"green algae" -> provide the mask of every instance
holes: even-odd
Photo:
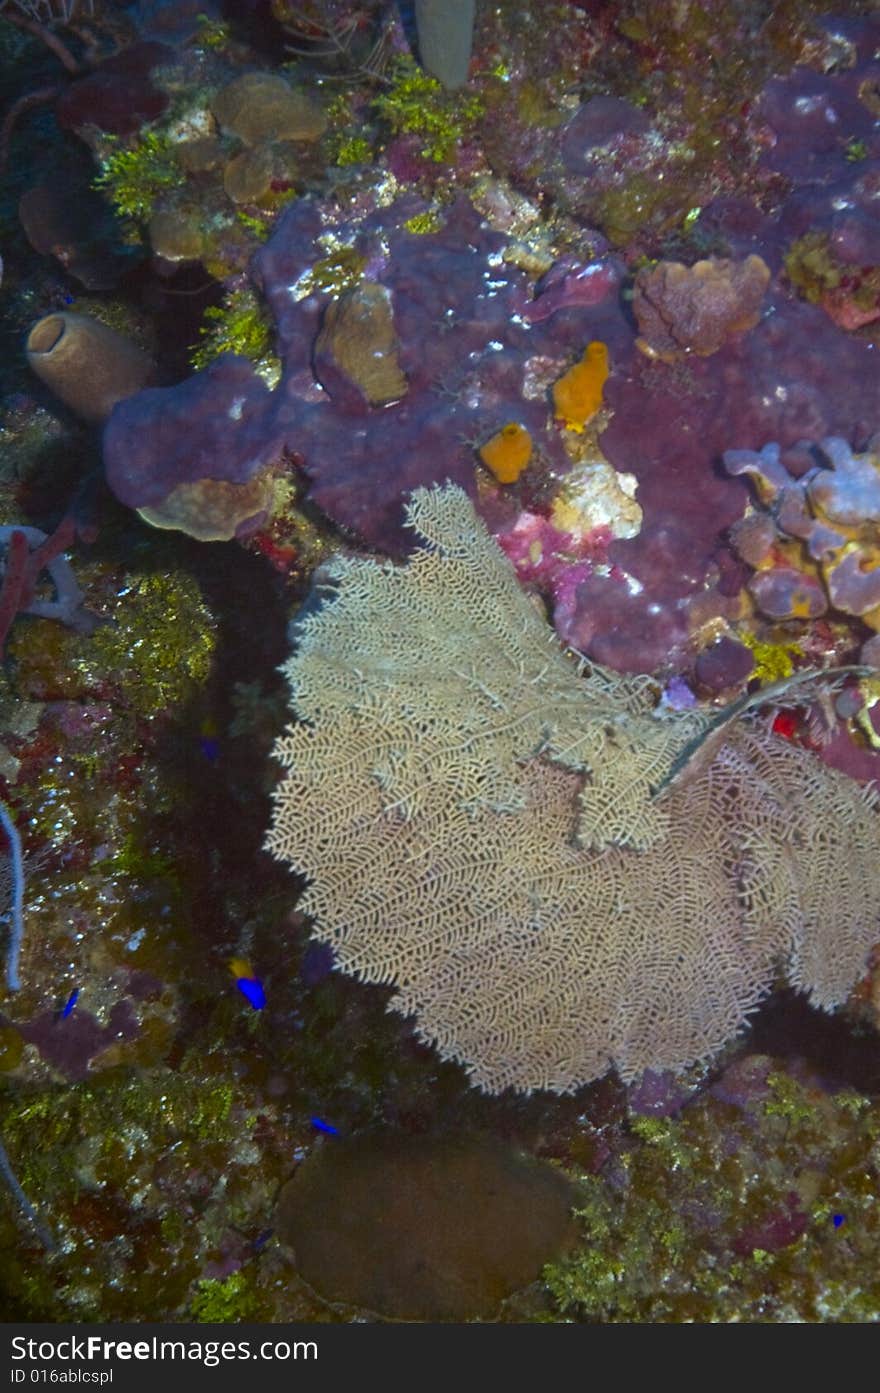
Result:
[[[631,1142],[609,1176],[582,1176],[576,1210],[584,1234],[577,1253],[545,1270],[545,1279],[560,1315],[581,1320],[642,1321],[880,1320],[880,1278],[872,1257],[880,1240],[880,1218],[874,1198],[880,1169],[880,1106],[849,1091],[832,1097],[810,1089],[767,1061],[764,1093],[743,1110],[704,1096],[675,1119],[631,1119]]]
[[[252,214],[240,209],[236,209],[235,217],[242,228],[259,242],[265,242],[272,233],[272,222],[266,217]],[[197,366],[193,358],[193,363]]]
[[[631,173],[622,184],[612,185],[597,195],[593,207],[593,215],[607,238],[616,246],[624,246],[649,227],[659,231],[672,229],[684,221],[700,192],[700,184],[685,158],[677,163],[672,160],[664,163],[664,178],[659,180],[654,170]]]
[[[339,138],[336,144],[335,155],[335,163],[340,167],[346,167],[369,163],[373,158],[373,150],[370,141],[361,135],[349,134]]]
[[[848,144],[845,150],[845,157],[848,162],[853,163],[858,163],[868,158],[869,150],[866,142],[861,139],[853,139]]]
[[[846,270],[832,253],[829,234],[821,232],[809,232],[792,243],[784,257],[784,268],[790,282],[810,303],[817,303],[827,291],[838,288]]]
[[[422,141],[420,153],[424,159],[444,164],[454,156],[456,146],[469,132],[484,112],[483,100],[476,94],[449,93],[435,78],[429,76],[410,59],[402,59],[396,64],[388,89],[374,99],[373,108],[389,125],[394,134],[416,134]]]
[[[790,283],[809,303],[822,303],[828,296],[833,304],[836,292],[840,291],[844,298],[842,304],[849,305],[857,317],[860,312],[871,320],[880,295],[880,271],[875,267],[862,267],[840,261],[835,254],[828,233],[813,231],[806,234],[791,244],[784,258],[784,269]],[[854,327],[846,323],[841,327]]]
[[[207,680],[216,644],[216,625],[194,578],[181,571],[131,577],[120,590],[112,613],[113,623],[100,626],[74,663],[84,678],[97,682],[101,671],[109,668],[135,713],[149,718],[179,705]]]
[[[205,1078],[185,1065],[180,1070],[110,1071],[94,1082],[15,1093],[0,1090],[0,1127],[21,1183],[58,1240],[58,1255],[39,1272],[28,1271],[29,1232],[0,1196],[0,1240],[9,1253],[3,1276],[8,1290],[32,1312],[84,1319],[137,1319],[146,1309],[167,1311],[181,1318],[226,1319],[206,1314],[212,1303],[216,1312],[222,1295],[229,1310],[237,1284],[202,1282],[194,1313],[188,1316],[193,1287],[205,1254],[217,1251],[230,1224],[239,1221],[252,1228],[269,1204],[269,1189],[280,1178],[270,1159],[264,1175],[251,1152],[256,1113],[247,1092],[226,1080]],[[250,1310],[239,1295],[238,1311]]]
[[[197,45],[210,51],[221,51],[229,47],[232,41],[232,33],[228,24],[217,20],[206,14],[202,13],[196,15],[196,26],[195,41]]]
[[[123,147],[115,137],[106,137],[106,152],[101,161],[101,170],[94,180],[94,187],[107,194],[118,216],[138,222],[146,222],[152,213],[158,197],[168,189],[182,183],[182,175],[177,161],[173,142],[165,135],[155,130],[145,130],[133,145]]]
[[[264,307],[254,292],[246,288],[233,290],[226,295],[222,306],[209,306],[204,313],[199,343],[191,353],[191,364],[196,369],[202,369],[226,351],[249,358],[260,374],[274,386],[280,375],[280,361],[272,352],[273,335],[269,318]]]
[[[151,882],[155,888],[158,884],[178,897],[181,892],[181,880],[177,861],[166,852],[151,847],[132,829],[122,835],[119,843],[101,865],[109,874],[143,882]]]
[[[255,1318],[257,1304],[254,1292],[246,1271],[241,1268],[224,1279],[204,1279],[199,1282],[190,1310],[190,1318],[196,1322],[226,1324],[251,1320]]]
[[[403,223],[403,228],[414,235],[427,235],[439,231],[443,225],[443,220],[438,211],[434,209],[429,209],[411,217]]]
[[[354,247],[340,246],[315,262],[301,278],[297,284],[297,293],[300,299],[319,291],[338,297],[360,284],[368,258]]]

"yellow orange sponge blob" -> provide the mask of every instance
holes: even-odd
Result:
[[[569,369],[553,386],[553,397],[556,419],[561,420],[569,430],[580,432],[601,407],[604,384],[609,374],[609,363],[607,346],[600,341],[592,341],[587,347],[581,360]]]
[[[515,421],[507,424],[480,448],[479,453],[481,459],[499,483],[506,484],[515,482],[529,463],[532,452],[532,441],[529,432]]]

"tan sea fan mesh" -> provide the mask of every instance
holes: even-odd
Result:
[[[738,1031],[783,964],[791,983],[827,1009],[845,1000],[879,937],[880,835],[872,794],[764,729],[753,716],[731,723],[668,783],[677,761],[710,725],[704,713],[672,714],[657,706],[652,680],[614,673],[566,654],[460,489],[416,490],[407,517],[425,543],[403,567],[337,557],[328,602],[302,622],[298,649],[287,665],[297,722],[275,745],[287,773],[277,789],[268,847],[309,879],[301,906],[314,920],[313,936],[332,945],[341,968],[365,980],[395,985],[394,1009],[415,1016],[419,1036],[466,1065],[473,1082],[485,1090],[574,1089],[615,1065],[623,1078],[708,1058]]]

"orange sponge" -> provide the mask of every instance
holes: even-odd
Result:
[[[581,360],[567,371],[553,386],[553,396],[556,418],[563,421],[568,429],[580,432],[601,407],[604,384],[609,374],[609,363],[607,346],[600,341],[592,341],[587,347]]]
[[[532,442],[529,432],[515,421],[507,424],[479,449],[479,453],[482,460],[499,482],[504,484],[515,482],[529,463],[532,452]]]

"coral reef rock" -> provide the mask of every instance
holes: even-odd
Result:
[[[394,984],[393,1009],[415,1016],[418,1034],[467,1066],[473,1082],[485,1090],[572,1090],[616,1066],[623,1079],[708,1058],[735,1034],[783,966],[789,982],[827,1010],[846,1000],[876,941],[880,831],[872,794],[765,728],[758,717],[719,720],[698,709],[677,714],[657,705],[651,678],[621,676],[568,654],[538,614],[462,490],[450,486],[414,492],[407,519],[425,543],[402,568],[363,559],[337,559],[327,571],[335,596],[301,621],[298,650],[286,666],[299,722],[278,741],[275,752],[288,771],[277,790],[268,847],[310,880],[301,906],[314,920],[313,936],[332,945],[340,968],[368,981]]]

